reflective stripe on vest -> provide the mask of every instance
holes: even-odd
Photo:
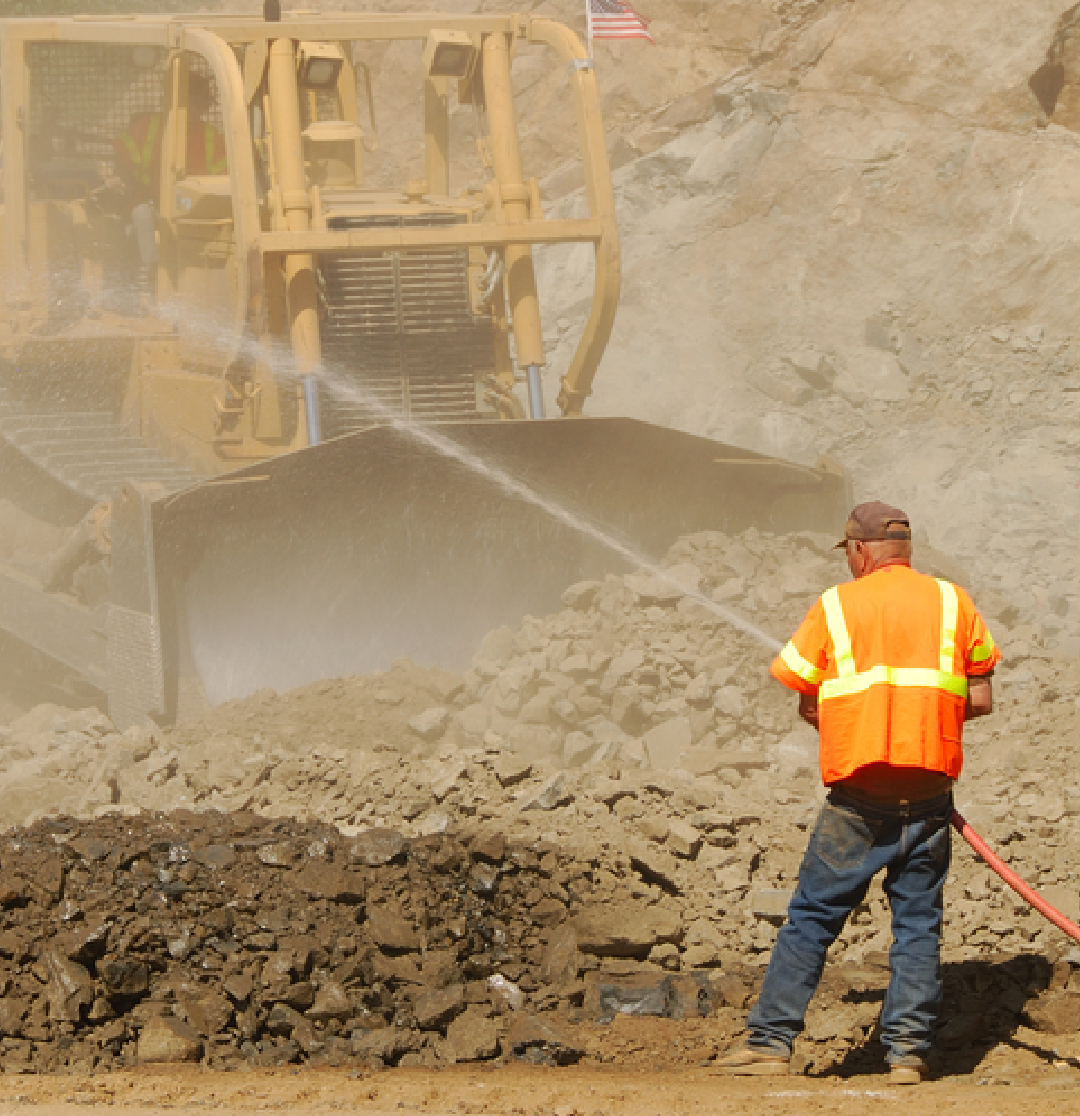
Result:
[[[996,645],[991,634],[987,632],[985,639],[980,643],[976,645],[971,654],[971,659],[972,663],[981,663],[991,658],[995,651]]]
[[[790,640],[780,653],[780,658],[789,669],[800,678],[810,684],[817,685],[823,680],[825,672],[804,658]]]
[[[146,186],[150,186],[152,177],[151,168],[155,144],[160,130],[161,122],[161,114],[155,113],[150,115],[141,149],[129,132],[123,133],[120,138],[128,153],[132,166],[136,169],[139,180]]]
[[[856,670],[849,633],[836,586],[827,591],[822,597],[828,631],[832,640],[837,667],[837,678],[824,681],[819,692],[819,702],[864,692],[874,685],[886,685],[935,689],[963,698],[968,694],[967,677],[953,674],[959,604],[955,587],[949,582],[938,579],[942,605],[942,627],[938,669],[928,668],[901,668],[880,664],[861,672]]]

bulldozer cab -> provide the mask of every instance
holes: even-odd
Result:
[[[556,23],[521,17],[341,17],[331,20],[298,15],[275,24],[252,18],[3,20],[4,263],[20,331],[95,338],[96,349],[128,350],[108,373],[110,407],[129,432],[197,475],[210,476],[396,417],[429,421],[523,418],[528,383],[532,415],[540,414],[539,376],[545,360],[532,256],[536,244],[585,242],[595,247],[597,292],[581,345],[564,384],[563,410],[579,413],[613,320],[618,288],[618,258],[608,171],[592,75],[576,37]],[[586,221],[544,221],[537,181],[523,173],[510,74],[513,53],[524,46],[551,48],[555,61],[569,62],[591,213]],[[367,182],[364,157],[380,142],[366,54],[405,43],[419,55],[414,94],[422,129],[403,180]],[[451,145],[454,109],[469,120],[468,139]]]
[[[8,230],[23,246],[27,273],[38,281],[37,295],[42,301],[30,310],[46,317],[55,333],[83,317],[146,317],[160,266],[177,285],[181,274],[174,249],[165,269],[159,248],[163,237],[171,246],[177,241],[175,219],[163,223],[160,216],[175,209],[167,202],[194,172],[205,176],[198,184],[200,193],[223,199],[226,213],[232,210],[218,95],[204,59],[184,51],[170,63],[167,50],[146,45],[30,41],[24,47],[26,94],[23,115],[24,151],[9,150],[11,181],[8,186],[14,210],[26,214],[22,238],[9,223]],[[177,126],[188,114],[187,89],[202,90],[198,112]],[[179,83],[170,80],[171,68],[183,75]],[[232,294],[218,285],[217,295]],[[111,323],[117,332],[130,328]],[[26,160],[20,174],[19,154]],[[193,166],[192,153],[202,158]]]

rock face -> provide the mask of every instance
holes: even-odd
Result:
[[[807,464],[826,452],[853,469],[857,498],[887,495],[940,545],[1037,627],[1048,644],[1080,651],[1080,614],[1064,538],[1076,536],[1076,412],[1080,343],[1073,315],[1080,251],[1080,201],[1069,187],[1080,160],[1080,59],[1075,8],[1048,0],[1001,0],[964,9],[916,0],[899,9],[889,0],[869,0],[854,14],[835,2],[792,4],[722,0],[694,13],[676,0],[654,0],[657,48],[598,44],[596,67],[617,160],[615,188],[624,260],[620,313],[587,410],[594,414],[627,414]],[[541,293],[549,312],[552,373],[547,379],[550,407],[578,339],[588,304],[588,249],[539,251]],[[541,181],[549,214],[584,215],[581,180],[556,170]],[[975,459],[995,494],[992,504],[971,506],[967,475]],[[650,75],[669,67],[663,93],[650,84]],[[690,67],[674,62],[682,49],[696,60]],[[905,43],[901,66],[892,43]]]

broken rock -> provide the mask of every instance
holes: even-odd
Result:
[[[681,918],[675,913],[657,906],[646,907],[636,904],[626,903],[607,907],[589,909],[578,915],[574,922],[578,948],[583,952],[603,956],[644,958],[652,947],[662,942],[678,942],[682,935]]]
[[[419,938],[414,928],[400,915],[383,907],[375,907],[368,911],[367,930],[373,941],[382,948],[402,952],[418,950],[420,946]]]
[[[464,985],[456,984],[442,989],[424,993],[417,998],[414,1009],[417,1025],[424,1030],[439,1029],[461,1011],[464,1005]]]
[[[141,1063],[181,1063],[198,1061],[202,1054],[203,1043],[192,1027],[174,1016],[152,1016],[143,1028],[138,1041],[137,1055]]]
[[[516,1058],[536,1064],[561,1065],[575,1064],[586,1052],[564,1028],[549,1020],[532,1015],[518,1015],[511,1025],[503,1044]]]
[[[446,1037],[458,1061],[466,1062],[492,1058],[498,1053],[499,1043],[498,1025],[495,1020],[470,1008],[451,1022],[447,1028]]]

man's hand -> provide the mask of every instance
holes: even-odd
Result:
[[[798,714],[801,718],[816,729],[818,726],[818,702],[817,693],[812,694],[799,694]]]
[[[992,679],[988,677],[970,677],[968,681],[968,692],[965,706],[964,717],[965,721],[990,714],[993,710],[993,702]]]

